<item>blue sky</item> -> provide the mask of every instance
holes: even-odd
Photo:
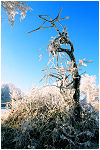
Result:
[[[83,71],[90,75],[96,75],[97,80],[97,84],[99,84],[99,2],[97,1],[31,1],[26,3],[34,10],[27,13],[26,18],[20,22],[19,19],[20,15],[16,15],[14,27],[10,27],[12,26],[7,21],[3,21],[1,25],[1,78],[2,82],[11,82],[17,87],[25,91],[27,88],[32,88],[32,84],[41,85],[39,81],[44,75],[41,70],[45,68],[48,61],[48,54],[44,55],[41,61],[39,61],[39,55],[44,52],[43,48],[39,53],[38,51],[41,47],[46,46],[51,37],[56,35],[58,33],[53,29],[47,29],[32,33],[28,35],[26,33],[40,26],[42,22],[37,15],[49,15],[53,18],[55,18],[59,12],[60,8],[63,8],[61,13],[61,17],[69,16],[69,20],[63,21],[63,25],[66,25],[68,29],[68,33],[70,38],[74,45],[75,51],[74,53],[77,60],[81,59],[86,58],[86,60],[93,60],[93,63],[89,63],[87,67],[83,67]],[[2,9],[2,13],[5,18],[7,17]]]

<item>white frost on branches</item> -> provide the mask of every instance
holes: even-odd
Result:
[[[86,95],[86,101],[87,103],[91,103],[99,100],[99,88],[96,84],[96,76],[90,76],[87,74],[86,73],[84,77],[82,74],[81,81],[80,89],[81,93],[82,93]]]
[[[28,10],[33,10],[25,3],[27,2],[17,1],[3,1],[2,0],[1,5],[7,14],[9,18],[8,20],[11,24],[12,27],[14,25],[15,17],[16,14],[20,14],[20,21],[24,19],[26,16],[26,14]]]

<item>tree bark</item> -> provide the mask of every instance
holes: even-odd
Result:
[[[70,51],[69,56],[71,60],[71,63],[73,60],[74,66],[73,64],[73,68],[76,68],[74,73],[73,76],[73,89],[75,89],[75,92],[73,96],[74,102],[75,102],[74,107],[72,119],[73,125],[74,123],[74,122],[78,121],[78,123],[81,119],[81,113],[80,98],[80,78],[81,78],[79,74],[76,62],[73,52],[74,51]]]
[[[57,51],[62,52],[66,52],[68,55],[71,61],[72,63],[73,61],[73,69],[74,67],[75,71],[73,71],[73,89],[75,89],[75,94],[74,92],[73,98],[74,102],[75,102],[73,110],[72,121],[74,124],[74,121],[80,121],[81,119],[81,113],[80,98],[80,78],[81,78],[79,74],[75,58],[73,52],[74,54],[74,48],[72,42],[63,36],[61,37],[64,39],[65,43],[70,45],[71,49],[69,50],[70,49],[65,49],[61,48]]]

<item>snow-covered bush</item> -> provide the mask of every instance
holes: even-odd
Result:
[[[96,110],[91,106],[90,105],[86,105],[82,106],[82,111],[81,115],[82,118],[80,122],[75,122],[75,124],[72,123],[72,109],[69,109],[66,103],[62,97],[58,89],[59,88],[47,87],[42,89],[38,88],[34,88],[31,93],[27,96],[24,97],[21,101],[17,101],[13,103],[12,111],[8,119],[4,121],[3,125],[2,126],[2,148],[6,148],[29,149],[60,149],[65,148],[63,149],[74,148],[98,148],[98,138],[99,132],[98,127],[99,129],[98,122],[98,114]],[[9,134],[9,136],[6,135]]]

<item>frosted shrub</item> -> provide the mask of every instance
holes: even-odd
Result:
[[[12,106],[12,110],[10,116],[11,118],[13,115],[13,119],[17,117],[18,116],[19,116],[18,119],[19,117],[22,121],[22,118],[26,118],[29,119],[31,115],[35,112],[36,113],[38,111],[45,111],[43,112],[53,110],[57,111],[55,110],[57,110],[61,111],[65,109],[65,110],[68,109],[68,106],[67,106],[65,101],[63,99],[59,91],[57,91],[57,88],[53,88],[47,87],[49,88],[40,89],[36,88],[32,90],[32,91],[28,96],[24,96],[22,100],[18,100],[14,101],[12,100],[11,104]]]
[[[12,102],[12,111],[8,119],[3,123],[2,128],[2,148],[6,148],[29,149],[41,149],[39,148],[46,149],[55,149],[62,148],[66,149],[71,148],[97,148],[98,146],[98,127],[99,129],[98,122],[98,112],[92,107],[94,106],[86,105],[82,106],[82,118],[81,123],[77,122],[73,125],[70,118],[72,115],[72,109],[69,109],[69,108],[63,98],[58,89],[59,88],[53,87],[47,87],[43,88],[34,88],[31,93],[28,94],[28,96],[24,96],[22,100]],[[6,135],[9,133],[9,136]]]

